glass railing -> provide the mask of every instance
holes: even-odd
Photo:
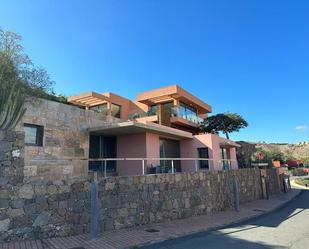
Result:
[[[182,108],[178,107],[172,107],[171,110],[171,117],[179,117],[187,120],[195,124],[199,125],[203,123],[204,121],[205,120],[201,118],[196,115],[197,114],[192,113],[192,114],[184,112]]]
[[[129,119],[132,120],[136,119],[137,118],[142,118],[150,116],[154,116],[158,114],[157,113],[153,111],[147,111],[149,112],[141,113],[133,113],[129,115]]]

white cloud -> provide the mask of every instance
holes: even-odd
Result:
[[[309,128],[308,126],[304,125],[299,125],[295,127],[296,130],[301,131],[307,131]]]

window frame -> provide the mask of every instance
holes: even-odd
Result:
[[[198,153],[199,158],[202,158],[209,159],[209,148],[207,147],[199,147],[198,149],[197,147]],[[209,170],[209,160],[199,160],[199,169]],[[201,156],[202,152],[202,150],[207,150],[207,157]]]
[[[26,142],[26,131],[25,134],[25,145],[30,146],[34,146],[41,147],[43,146],[44,134],[44,126],[40,125],[32,124],[28,123],[24,123],[24,128],[26,127],[31,128],[35,128],[36,130],[36,142],[34,143],[30,143]]]
[[[116,118],[119,118],[120,120],[121,116],[122,106],[118,104],[112,103],[111,104],[111,115]],[[112,114],[112,106],[120,107],[119,108],[119,117],[117,114],[117,116]]]

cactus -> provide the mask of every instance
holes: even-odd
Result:
[[[1,83],[3,84],[0,88],[0,130],[10,130],[14,128],[20,120],[27,109],[24,107],[25,97],[22,91],[19,89],[17,84],[9,85]]]

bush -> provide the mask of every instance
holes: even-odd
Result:
[[[308,174],[304,169],[300,168],[295,168],[297,169],[294,169],[291,171],[293,176],[306,176]]]

